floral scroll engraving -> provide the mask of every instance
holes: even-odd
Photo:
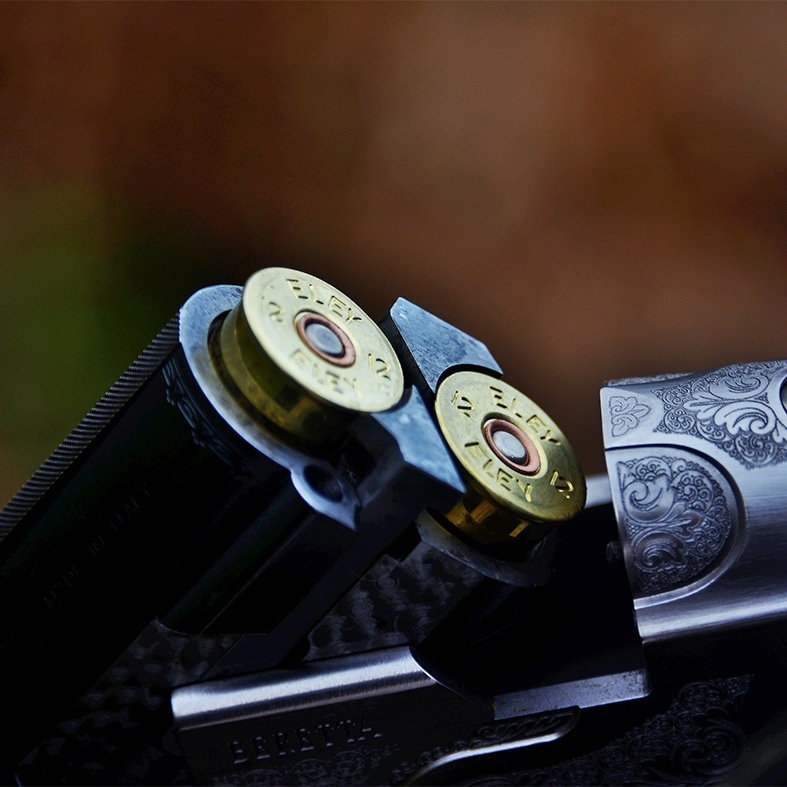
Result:
[[[648,456],[618,463],[618,477],[624,514],[622,519],[632,548],[633,564],[639,591],[649,595],[681,587],[701,577],[712,568],[724,552],[732,531],[732,521],[727,499],[721,487],[704,466],[686,459],[664,456]]]
[[[611,429],[613,437],[620,437],[637,427],[642,419],[650,413],[651,408],[638,400],[636,396],[619,396],[610,396],[608,403],[610,414]]]
[[[664,416],[655,431],[667,433],[689,434],[712,442],[748,469],[787,461],[787,413],[782,402],[779,386],[775,381],[787,371],[787,361],[762,363],[749,363],[720,369],[701,377],[689,378],[684,382],[655,390],[654,394],[663,402]]]

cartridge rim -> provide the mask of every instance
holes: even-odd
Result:
[[[353,301],[336,288],[315,276],[291,268],[272,267],[258,271],[247,280],[239,305],[226,317],[218,342],[221,365],[248,402],[269,419],[292,434],[311,440],[319,440],[346,427],[347,418],[353,414],[380,412],[395,406],[402,397],[404,385],[401,365],[389,341],[374,321]]]
[[[469,488],[468,493],[446,516],[449,521],[474,539],[486,543],[509,542],[513,539],[539,540],[552,525],[572,518],[583,508],[586,494],[584,476],[576,456],[563,432],[539,406],[519,391],[501,380],[475,371],[460,371],[449,376],[439,386],[435,402],[435,413],[445,439],[464,472]],[[495,441],[498,434],[507,435],[505,440]]]

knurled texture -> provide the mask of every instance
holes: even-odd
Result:
[[[308,660],[327,658],[348,653],[419,642],[482,580],[481,574],[469,570],[460,563],[420,542],[406,557],[399,560],[385,553],[311,632]]]
[[[25,484],[0,513],[0,541],[4,538],[16,524],[50,488],[84,450],[129,401],[134,394],[155,372],[177,343],[179,321],[177,315],[162,330],[115,383]]]
[[[237,639],[237,634],[214,637],[194,637],[175,633],[154,622],[148,626],[72,709],[69,715],[25,759],[17,772],[23,784],[185,784],[190,780],[171,731],[170,695],[173,688],[198,681],[221,658]]]

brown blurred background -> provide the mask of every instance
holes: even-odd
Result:
[[[302,267],[337,284],[378,318],[401,294],[488,343],[511,381],[535,398],[564,427],[589,472],[603,470],[597,392],[605,378],[705,369],[721,363],[787,356],[784,328],[787,292],[787,4],[359,3],[0,4],[0,497],[8,498],[195,288],[206,284],[238,282],[266,263]]]

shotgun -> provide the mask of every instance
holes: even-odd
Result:
[[[217,286],[196,292],[0,514],[0,673],[7,720],[1,763],[7,784],[397,785],[654,784],[784,783],[787,695],[782,670],[787,610],[787,457],[786,362],[747,363],[696,374],[610,382],[601,389],[601,416],[608,475],[585,478],[567,437],[543,409],[507,383],[486,345],[402,298],[379,325],[345,294],[310,273],[275,267],[256,272],[243,287]]]

